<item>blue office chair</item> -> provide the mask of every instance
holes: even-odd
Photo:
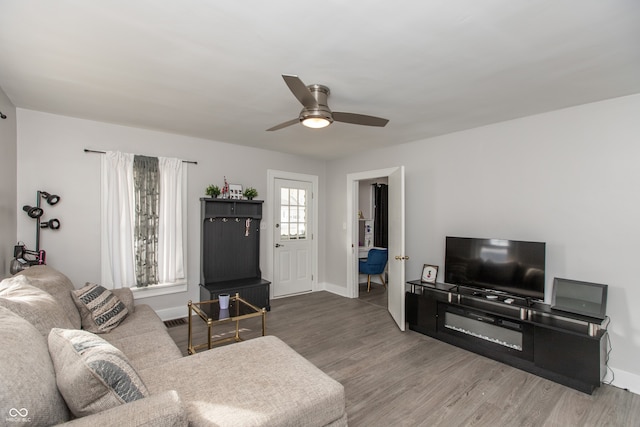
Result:
[[[367,292],[370,292],[371,282],[371,275],[379,275],[385,288],[387,286],[383,276],[388,258],[388,254],[387,249],[369,249],[367,260],[359,260],[359,272],[368,275],[367,281],[368,285]]]

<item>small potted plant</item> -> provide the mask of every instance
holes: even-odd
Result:
[[[220,195],[221,191],[219,187],[215,185],[209,185],[206,189],[206,194],[211,197],[216,198]]]
[[[249,200],[254,200],[252,199],[258,196],[258,193],[256,189],[252,187],[249,187],[244,190],[243,195]]]

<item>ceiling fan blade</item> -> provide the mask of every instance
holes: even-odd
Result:
[[[282,76],[285,82],[291,91],[294,95],[301,103],[304,107],[309,108],[317,107],[318,105],[317,101],[305,84],[301,80],[298,76],[294,75],[289,75],[283,74]]]
[[[266,130],[268,131],[275,131],[292,125],[297,124],[300,122],[299,118],[295,118],[295,119],[290,120],[277,125]]]
[[[334,121],[335,121],[353,124],[372,126],[384,127],[389,121],[388,119],[365,115],[352,113],[342,112],[334,112],[332,113]]]

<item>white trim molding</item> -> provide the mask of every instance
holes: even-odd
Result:
[[[322,282],[321,286],[323,291],[324,290],[342,297],[348,298],[350,297],[348,293],[348,288],[331,283],[323,282]]]
[[[167,308],[163,309],[155,310],[157,314],[163,322],[169,320],[184,318],[188,317],[188,309],[186,304],[180,306]]]
[[[627,390],[635,394],[640,394],[640,375],[621,370],[616,368],[610,367],[610,369],[613,373],[614,379],[611,385],[622,389]],[[608,374],[604,382],[607,383],[610,379]]]
[[[346,296],[350,298],[358,298],[359,294],[358,281],[359,270],[358,267],[358,220],[357,216],[358,204],[358,185],[360,180],[364,180],[384,177],[388,177],[400,167],[392,167],[388,168],[354,173],[349,173],[346,178],[347,215],[347,219],[346,223],[347,227],[347,252],[350,256],[350,260],[347,264],[347,279]]]
[[[185,283],[174,283],[170,284],[165,284],[151,285],[147,287],[134,287],[130,288],[133,294],[135,300],[164,295],[178,293],[183,292],[187,292],[189,286]]]

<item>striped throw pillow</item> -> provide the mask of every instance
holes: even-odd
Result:
[[[121,351],[97,335],[83,330],[53,328],[48,337],[48,346],[55,370],[57,386],[72,413],[77,417],[81,417],[93,414],[130,402],[147,397],[149,393],[142,380]]]
[[[82,320],[82,328],[93,333],[103,333],[108,332],[116,327],[124,320],[128,313],[126,306],[112,293],[102,286],[92,283],[87,283],[83,288],[72,291],[74,301],[80,312]]]

